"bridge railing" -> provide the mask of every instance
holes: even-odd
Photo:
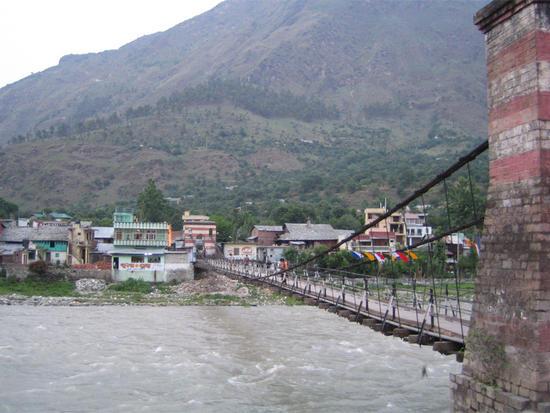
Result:
[[[219,258],[205,260],[209,266],[230,274],[262,282],[321,301],[330,303],[350,310],[356,313],[376,318],[383,322],[420,330],[425,327],[426,334],[447,338],[451,337],[461,342],[471,314],[471,303],[452,295],[433,288],[433,284],[427,280],[395,279],[359,274],[355,276],[341,274],[338,270],[325,269],[305,270],[293,270],[283,273],[259,263],[237,261]]]

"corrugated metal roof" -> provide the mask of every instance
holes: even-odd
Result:
[[[14,227],[6,228],[0,235],[0,241],[9,242],[23,242],[24,240],[39,241],[68,241],[68,227],[64,226],[63,227],[53,226],[42,226],[37,228],[23,228],[25,227],[18,228]]]
[[[94,237],[97,239],[113,238],[114,236],[114,228],[112,227],[92,227],[92,228],[94,232]]]
[[[347,237],[353,234],[355,232],[352,230],[338,229],[334,229],[334,230],[337,234],[339,236]]]
[[[70,219],[73,217],[65,213],[53,212],[49,214],[53,219]]]
[[[280,226],[260,225],[259,225],[256,225],[253,227],[259,231],[276,232],[282,232],[284,227]]]
[[[311,241],[334,240],[338,240],[338,234],[330,224],[298,224],[286,223],[285,226],[288,232],[281,235],[279,239],[283,241]]]
[[[95,253],[106,254],[110,254],[114,249],[115,248],[113,244],[105,243],[97,243],[96,247],[94,251]]]
[[[113,248],[110,252],[111,255],[162,255],[165,253],[165,249],[145,249],[125,248],[121,248],[115,247],[117,248]]]
[[[16,252],[21,251],[24,249],[22,245],[16,244],[0,244],[0,255],[12,255]]]

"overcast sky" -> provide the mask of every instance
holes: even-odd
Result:
[[[222,0],[0,0],[0,87],[57,64],[60,58],[65,55],[100,51],[117,48],[143,35],[166,30],[179,23],[212,8]]]

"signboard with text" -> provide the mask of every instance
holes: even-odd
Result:
[[[121,270],[130,271],[140,271],[144,270],[149,271],[163,271],[165,267],[161,264],[157,263],[122,263],[120,264],[120,268]]]

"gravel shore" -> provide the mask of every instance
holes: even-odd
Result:
[[[286,298],[266,288],[249,285],[219,274],[206,274],[197,279],[174,285],[160,285],[147,294],[113,291],[102,280],[86,279],[77,281],[74,296],[53,297],[49,296],[29,296],[18,294],[0,295],[0,305],[64,306],[105,306],[116,305],[120,306],[137,305],[162,306],[197,305],[281,305],[286,303]]]

